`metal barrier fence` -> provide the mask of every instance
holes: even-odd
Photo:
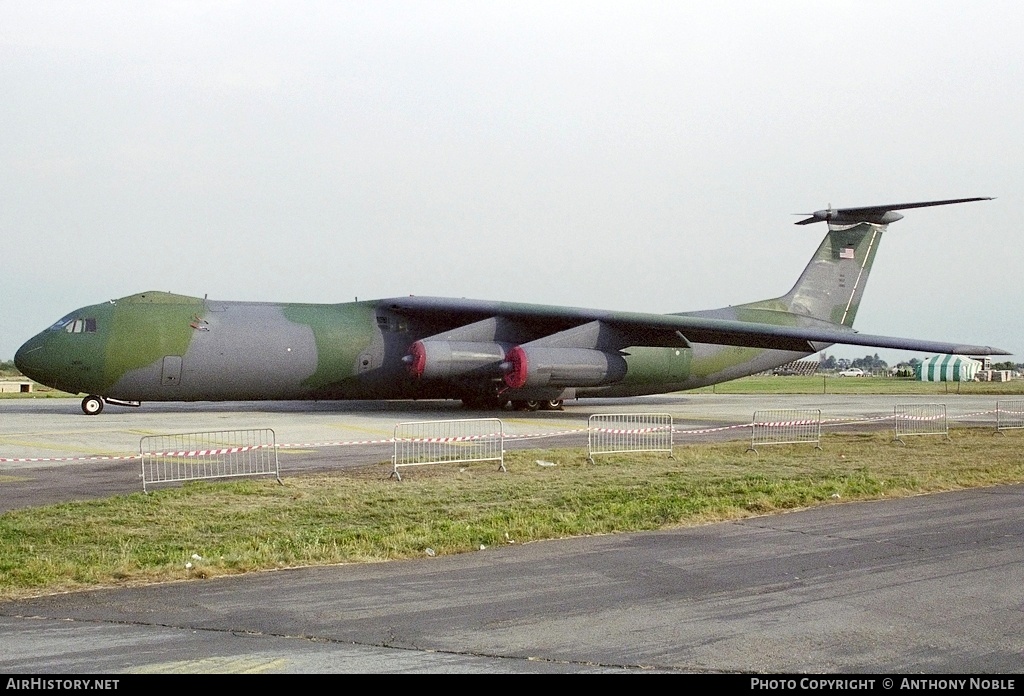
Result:
[[[997,401],[996,406],[996,431],[997,433],[1010,429],[1017,429],[1024,428],[1024,401],[1020,400],[1015,400],[1011,401]]]
[[[659,451],[667,451],[672,457],[673,447],[673,420],[670,414],[657,413],[653,414],[599,414],[591,415],[588,420],[588,458],[593,464],[595,455],[624,452]]]
[[[443,463],[499,461],[499,470],[506,471],[504,464],[504,437],[503,424],[500,419],[465,419],[459,420],[406,422],[395,425],[394,433],[393,477],[402,480],[398,468],[403,467]]]
[[[905,436],[928,435],[941,435],[949,440],[947,417],[945,404],[897,404],[894,408],[894,441],[906,445],[901,438]]]
[[[757,452],[757,445],[794,444],[814,444],[817,449],[821,449],[821,409],[776,409],[758,411],[754,413],[751,426],[751,443],[747,451]]]
[[[246,476],[273,475],[280,482],[276,436],[272,429],[236,430],[147,436],[140,439],[143,488],[148,493],[147,485],[194,480]]]

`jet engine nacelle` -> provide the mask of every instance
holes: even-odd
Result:
[[[593,349],[547,347],[539,346],[515,346],[509,350],[502,366],[506,371],[504,378],[506,385],[512,388],[533,387],[576,387],[597,386],[617,382],[625,376],[628,367],[625,360],[620,354]]]
[[[483,342],[423,340],[411,344],[409,352],[403,359],[410,374],[416,378],[429,379],[445,379],[487,373],[496,377],[499,373],[498,365],[505,359],[506,349],[502,344],[494,342]]]

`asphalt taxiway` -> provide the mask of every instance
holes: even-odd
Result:
[[[804,511],[686,529],[508,545],[455,556],[375,564],[287,570],[200,581],[49,596],[0,604],[0,671],[8,673],[332,672],[414,673],[633,672],[1021,673],[1024,669],[1024,523],[1021,518],[1024,486],[1007,486],[868,503],[830,505]],[[139,434],[239,427],[276,427],[279,441],[333,441],[389,435],[395,421],[461,417],[455,408],[436,404],[292,405],[169,405],[84,417],[72,401],[0,403],[0,456],[10,458],[11,449],[65,459],[31,467],[19,462],[0,463],[0,491],[9,492],[9,480],[45,470],[65,473],[94,465],[73,457],[134,453]],[[572,405],[561,413],[505,414],[528,434],[585,423],[587,413],[612,410],[672,412],[680,428],[746,423],[758,407],[822,408],[824,418],[869,421],[892,413],[893,398],[831,396],[772,399],[699,394]],[[995,400],[960,397],[947,401],[951,420],[983,422]],[[333,455],[312,466],[330,466]]]
[[[1000,674],[1024,672],[1024,552],[1023,485],[856,504],[837,504],[794,513],[671,531],[615,535],[506,546],[450,557],[257,573],[248,576],[52,596],[0,604],[0,672],[46,674],[250,672],[587,673],[650,671],[684,673],[921,673]]]

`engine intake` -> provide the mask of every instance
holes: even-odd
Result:
[[[604,385],[619,381],[627,374],[626,360],[619,354],[594,349],[533,346],[515,346],[509,350],[502,368],[505,372],[504,381],[509,388],[537,387],[580,387]]]
[[[494,342],[470,342],[424,340],[414,342],[409,349],[409,354],[402,358],[409,372],[414,378],[429,379],[442,379],[487,374],[497,377],[499,364],[505,359],[506,351],[502,344]]]

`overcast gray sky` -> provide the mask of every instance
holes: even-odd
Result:
[[[4,261],[0,284],[0,359],[9,359],[21,343],[74,308],[151,289],[234,300],[334,302],[418,294],[661,312],[709,308],[785,294],[826,232],[823,225],[795,227],[793,214],[823,208],[973,196],[997,196],[995,201],[907,212],[886,234],[856,323],[861,332],[996,345],[1024,357],[1024,254],[1016,219],[1024,188],[1024,6],[1016,2],[524,2],[0,2],[0,231]],[[847,347],[833,352],[852,358],[874,351]]]

